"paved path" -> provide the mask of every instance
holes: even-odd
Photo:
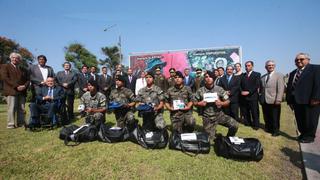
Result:
[[[306,175],[308,179],[309,180],[320,180],[320,117],[317,129],[316,138],[314,142],[312,143],[300,143],[301,150],[302,152],[302,156],[305,168]]]

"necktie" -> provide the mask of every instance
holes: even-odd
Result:
[[[266,84],[267,84],[270,78],[270,74],[269,72],[266,78]]]
[[[228,85],[230,83],[231,77],[232,76],[228,76]]]
[[[48,91],[48,96],[52,97],[52,88],[50,87]]]
[[[292,87],[294,89],[301,75],[302,70],[298,70],[296,74],[295,78],[293,82]]]
[[[132,77],[130,75],[129,78],[130,83],[131,83]]]

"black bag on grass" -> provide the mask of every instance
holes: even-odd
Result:
[[[74,133],[72,132],[80,127],[76,125],[69,125],[71,126],[64,127],[60,130],[59,137],[61,140],[64,140],[72,134]]]
[[[169,143],[169,148],[172,149],[180,150],[186,153],[189,152],[195,153],[196,154],[203,153],[205,154],[210,152],[210,143],[209,139],[208,134],[204,132],[186,133],[179,134],[174,132],[171,135]]]
[[[106,126],[108,125],[102,124],[101,123],[100,128],[98,134],[98,139],[103,142],[109,143],[122,142],[127,140],[129,136],[127,128],[111,127]]]
[[[143,130],[143,139],[148,148],[153,149],[161,149],[166,147],[168,143],[169,137],[168,131],[165,129],[161,129],[163,130],[159,130],[153,131]]]
[[[215,150],[217,155],[220,156],[227,158],[238,159],[247,160],[260,161],[263,157],[263,149],[262,145],[258,139],[252,138],[243,138],[241,141],[243,142],[235,142],[234,139],[232,143],[229,137],[225,137],[221,135],[219,135],[215,140]]]
[[[85,124],[74,130],[73,130],[71,134],[69,133],[68,133],[69,135],[64,137],[66,138],[64,140],[65,145],[69,145],[70,142],[75,142],[75,144],[69,146],[71,146],[78,145],[83,142],[88,142],[93,141],[97,139],[97,128],[95,125],[89,124]],[[67,132],[71,132],[71,129],[75,128],[75,125],[70,125],[72,126],[66,127],[64,128],[60,131]],[[60,136],[61,138],[61,134],[60,132]],[[68,129],[66,130],[65,128],[66,128]]]

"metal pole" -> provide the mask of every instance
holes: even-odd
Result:
[[[119,43],[118,41],[119,53],[120,53],[119,55],[120,59],[119,57],[120,61],[120,64],[122,64],[122,53],[121,40],[121,35],[119,35]]]

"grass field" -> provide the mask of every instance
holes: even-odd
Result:
[[[254,162],[238,161],[226,159],[217,156],[212,148],[209,154],[199,155],[195,157],[191,157],[181,152],[170,150],[168,148],[160,150],[147,150],[137,145],[130,142],[126,142],[114,144],[107,144],[99,142],[84,143],[74,147],[66,147],[58,137],[60,129],[50,130],[45,130],[37,132],[24,131],[24,128],[12,129],[6,129],[6,122],[7,116],[5,104],[0,104],[0,179],[110,179],[108,178],[117,179],[303,179],[301,156],[298,142],[295,139],[296,133],[293,114],[284,103],[282,107],[281,122],[281,135],[277,137],[273,137],[262,130],[255,131],[248,127],[241,125],[237,135],[240,137],[253,137],[257,138],[262,142],[264,149],[264,158],[259,162]],[[107,122],[115,122],[113,114],[107,116]],[[198,128],[201,128],[202,120],[194,113],[197,120]],[[220,126],[217,131],[226,134],[226,128]],[[167,124],[170,124],[168,113],[165,111],[165,117]],[[83,119],[79,119],[74,123],[79,124],[83,124]],[[261,116],[261,124],[263,120]]]

